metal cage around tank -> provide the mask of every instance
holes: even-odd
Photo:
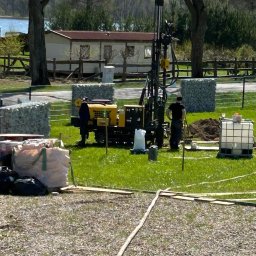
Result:
[[[253,121],[244,119],[237,121],[233,119],[224,118],[220,120],[221,129],[220,130],[219,150],[218,157],[246,157],[251,158],[253,155],[254,138],[253,131]]]

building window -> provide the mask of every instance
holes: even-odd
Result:
[[[104,48],[104,59],[106,60],[110,60],[112,57],[112,46],[110,45],[105,45]]]
[[[152,47],[150,46],[146,46],[144,50],[144,58],[151,58],[152,54]]]
[[[128,57],[133,57],[135,53],[135,46],[126,46],[126,53]]]
[[[80,45],[80,55],[81,59],[89,59],[90,57],[90,46],[88,45]]]

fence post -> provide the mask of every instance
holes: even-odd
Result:
[[[235,57],[234,63],[235,67],[234,65],[234,71],[236,77],[238,75],[238,71],[237,58]]]
[[[83,72],[83,62],[81,58],[79,58],[79,65],[78,78],[81,79]]]
[[[217,77],[218,76],[217,69],[217,60],[218,59],[214,58],[214,77]]]
[[[6,57],[4,57],[4,69],[3,70],[5,74],[6,68]]]
[[[7,69],[9,72],[10,68],[10,54],[8,54],[7,65]],[[7,71],[7,73],[8,73],[8,72]]]
[[[245,92],[245,75],[243,78],[243,86],[242,99],[242,108],[244,108],[244,104]]]
[[[53,79],[55,82],[56,78],[56,58],[53,58]]]
[[[31,85],[29,88],[29,101],[31,101],[32,89]]]
[[[255,59],[256,58],[252,57],[252,75],[255,75]]]

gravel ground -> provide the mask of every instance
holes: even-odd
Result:
[[[81,192],[73,194],[67,193],[42,197],[30,197],[0,196],[0,255],[10,256],[19,255],[105,255],[116,255],[129,235],[139,223],[155,196],[154,194],[140,193],[129,195],[121,195],[106,193]],[[144,225],[127,249],[123,255],[156,255],[160,256],[169,255],[210,255],[241,256],[246,255],[251,256],[256,255],[256,207],[238,205],[226,206],[199,202],[178,200],[165,197],[160,197]]]

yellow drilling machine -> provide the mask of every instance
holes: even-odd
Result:
[[[172,49],[173,33],[173,24],[163,20],[163,10],[164,0],[156,0],[155,3],[155,14],[154,12],[155,28],[154,37],[152,41],[152,60],[151,69],[148,73],[146,82],[141,94],[138,105],[125,105],[121,108],[107,100],[94,100],[88,103],[90,112],[89,131],[94,132],[96,143],[103,144],[106,140],[106,125],[107,127],[108,143],[119,144],[132,144],[134,139],[135,129],[144,129],[146,132],[145,136],[146,144],[155,144],[159,147],[162,147],[164,138],[166,131],[169,127],[169,123],[164,121],[165,109],[165,105],[167,98],[166,87],[167,89],[167,71],[170,62],[167,57],[167,52],[168,46],[170,46],[173,62],[175,56]],[[76,126],[79,126],[79,117],[71,117],[71,123]],[[173,64],[169,86],[174,82],[175,72]],[[162,77],[160,80],[160,68],[162,68]],[[76,103],[78,108],[81,101],[78,100]]]

